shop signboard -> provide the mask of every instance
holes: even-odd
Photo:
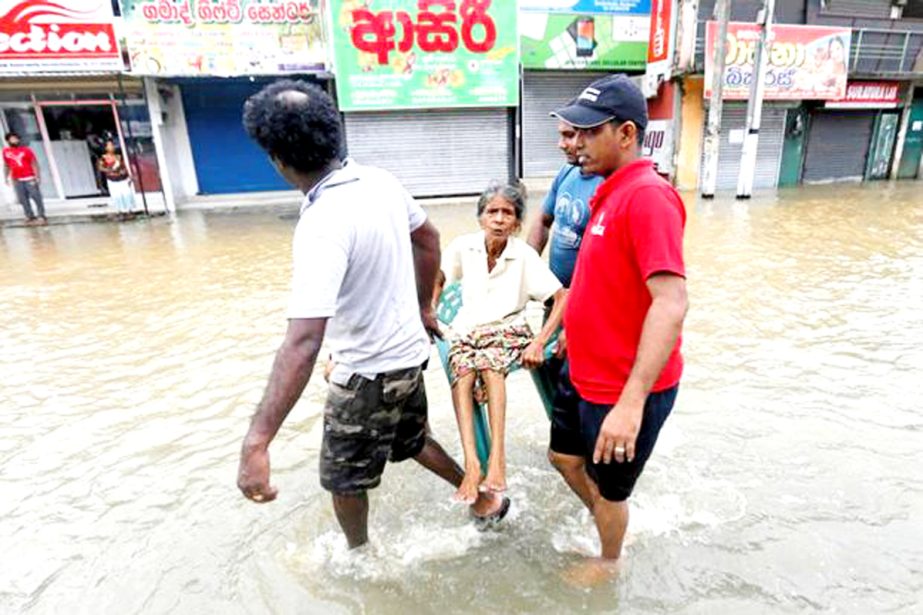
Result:
[[[648,40],[651,30],[652,0],[520,0],[520,30],[523,68],[530,69],[569,70],[575,69],[596,70],[644,70],[647,62]]]
[[[484,107],[517,106],[519,98],[519,67],[516,2],[503,0],[332,0],[333,44],[339,107],[344,111],[427,108]]]
[[[113,14],[110,0],[0,0],[0,74],[34,74],[68,72],[118,72],[123,70],[122,58],[113,25]]]
[[[833,27],[785,25],[773,25],[768,55],[768,68],[765,80],[765,100],[834,100],[844,98],[846,91],[851,33],[849,28]],[[761,28],[758,24],[733,22],[728,25],[724,96],[725,100],[745,100],[749,98],[750,86],[754,72],[754,53],[760,37]],[[716,22],[708,22],[706,34],[705,67],[705,97],[710,98],[715,44],[718,28]]]
[[[140,75],[165,76],[217,76],[270,75],[309,72],[325,69],[326,47],[322,9],[324,2],[318,0],[121,0],[123,24],[131,59],[132,73]]]
[[[878,81],[852,81],[847,84],[846,96],[840,99],[827,101],[824,107],[840,109],[873,109],[896,108],[901,104],[901,86],[900,82]]]

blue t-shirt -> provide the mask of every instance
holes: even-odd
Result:
[[[584,175],[578,166],[565,164],[561,169],[553,182],[543,206],[543,213],[554,218],[549,259],[550,268],[564,286],[569,288],[583,234],[590,217],[589,201],[604,178],[592,175]]]

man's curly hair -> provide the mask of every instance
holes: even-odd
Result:
[[[246,101],[243,111],[243,125],[248,134],[272,157],[299,172],[310,173],[320,171],[332,160],[338,157],[341,151],[342,129],[338,111],[331,97],[317,86],[302,81],[280,80],[267,86]]]

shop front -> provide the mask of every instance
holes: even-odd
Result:
[[[181,201],[198,195],[217,195],[262,191],[279,191],[292,189],[277,172],[264,153],[244,131],[241,120],[245,100],[271,82],[282,77],[310,82],[328,90],[331,75],[326,71],[325,3],[315,0],[296,3],[277,0],[252,0],[176,3],[156,3],[145,0],[122,0],[122,17],[130,52],[132,75],[143,76],[155,84],[165,116],[154,127],[170,151],[170,173],[174,197]]]
[[[519,59],[516,35],[516,3],[476,3],[463,15],[454,3],[429,3],[405,0],[389,2],[391,10],[353,10],[353,2],[331,1],[336,92],[340,109],[343,113],[348,154],[360,162],[377,166],[392,172],[414,196],[448,196],[480,193],[491,180],[507,181],[516,175],[515,144],[516,108],[519,102]],[[383,35],[378,24],[394,23],[389,35]]]
[[[896,82],[871,82],[859,81],[849,83],[844,97],[826,103],[811,110],[804,165],[803,181],[807,183],[821,183],[837,181],[862,181],[868,179],[884,179],[888,177],[899,123],[898,107],[901,102],[901,84]]]
[[[40,168],[41,188],[48,214],[80,212],[83,207],[106,206],[108,192],[107,182],[97,169],[97,164],[108,140],[127,161],[137,195],[137,208],[152,206],[162,207],[160,177],[152,137],[150,116],[141,81],[118,76],[124,67],[112,24],[111,6],[103,6],[81,18],[85,23],[63,16],[38,19],[25,3],[13,4],[0,19],[8,22],[13,31],[6,43],[0,44],[0,74],[5,75],[0,84],[0,133],[16,132],[34,152]],[[84,42],[79,45],[61,42],[57,51],[48,48],[48,37],[65,30]],[[0,193],[8,214],[15,215],[18,207],[13,191],[5,188]],[[75,0],[62,0],[62,6],[74,8],[80,3]],[[19,45],[17,36],[32,37],[31,42]]]
[[[764,105],[758,143],[754,181],[754,189],[776,188],[779,181],[779,171],[782,158],[787,112],[798,103],[768,103]],[[737,188],[746,126],[747,104],[738,102],[726,102],[723,106],[722,119],[720,129],[719,161],[716,186],[718,190],[730,191]]]
[[[161,188],[147,107],[139,82],[133,81],[123,83],[121,91],[114,80],[72,81],[57,80],[6,82],[0,86],[0,123],[4,133],[15,131],[35,153],[41,167],[42,193],[49,202],[49,210],[54,211],[56,201],[105,197],[108,193],[105,180],[97,170],[97,164],[107,141],[112,141],[120,152],[128,152],[137,192],[158,193]]]
[[[753,188],[764,189],[797,183],[803,157],[806,181],[811,142],[807,146],[808,154],[803,154],[804,104],[813,109],[827,101],[838,101],[846,95],[850,34],[850,28],[809,26],[779,25],[773,27],[774,42],[766,75]],[[751,23],[730,23],[726,40],[727,58],[723,82],[723,110],[720,127],[720,140],[717,168],[717,189],[729,191],[738,187],[742,150],[747,131],[747,105],[754,73],[752,46],[759,37],[759,26]],[[708,22],[706,30],[706,59],[703,98],[710,100],[715,44],[718,30],[716,22]],[[703,133],[708,120],[705,116],[701,123]],[[705,151],[701,152],[701,165],[705,164]]]
[[[592,81],[611,73],[643,73],[646,67],[650,26],[650,2],[583,2],[575,9],[572,3],[551,3],[526,0],[520,4],[519,27],[523,69],[522,82],[521,127],[522,173],[524,177],[548,177],[555,176],[564,160],[557,146],[556,123],[548,114],[576,96]]]

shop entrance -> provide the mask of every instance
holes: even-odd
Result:
[[[117,123],[117,113],[113,102],[106,100],[91,101],[43,102],[38,103],[48,140],[50,155],[55,165],[62,193],[65,198],[75,198],[108,195],[105,179],[97,170],[97,161],[104,151],[105,143],[111,139],[121,153],[125,149]]]

